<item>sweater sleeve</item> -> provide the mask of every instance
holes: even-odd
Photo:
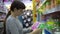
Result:
[[[23,32],[28,33],[30,33],[32,30],[30,27],[28,28],[23,28]]]

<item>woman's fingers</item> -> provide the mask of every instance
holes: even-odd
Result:
[[[31,34],[40,34],[42,30],[41,29],[37,29],[33,31],[32,30]]]

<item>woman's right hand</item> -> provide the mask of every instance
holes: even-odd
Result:
[[[39,34],[43,31],[40,29],[35,29],[35,30],[30,33],[32,34]]]

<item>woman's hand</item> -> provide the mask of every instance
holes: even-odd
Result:
[[[43,31],[41,29],[37,29],[33,31],[29,34],[39,34]]]

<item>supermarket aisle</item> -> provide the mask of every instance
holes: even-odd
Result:
[[[26,5],[26,9],[25,10],[27,11],[23,13],[23,15],[19,16],[19,20],[22,22],[24,28],[28,28],[31,27],[33,25],[32,30],[34,31],[35,29],[42,29],[42,33],[41,34],[48,34],[49,33],[49,34],[52,34],[53,33],[53,34],[60,34],[60,0],[36,0],[34,1],[34,0],[26,0],[26,1],[25,0],[21,0]],[[0,34],[1,34],[1,31],[3,33],[3,30],[4,30],[4,25],[3,25],[7,14],[10,9],[10,6],[13,0],[4,0],[4,2],[2,0],[0,0]],[[45,31],[43,31],[44,29],[46,29]],[[32,11],[30,11],[31,9]],[[35,25],[34,23],[36,23]],[[5,3],[3,4],[3,3]],[[6,7],[4,8],[4,7]],[[31,12],[33,12],[31,13]],[[37,25],[37,24],[39,24]],[[35,5],[36,5],[36,6]]]

